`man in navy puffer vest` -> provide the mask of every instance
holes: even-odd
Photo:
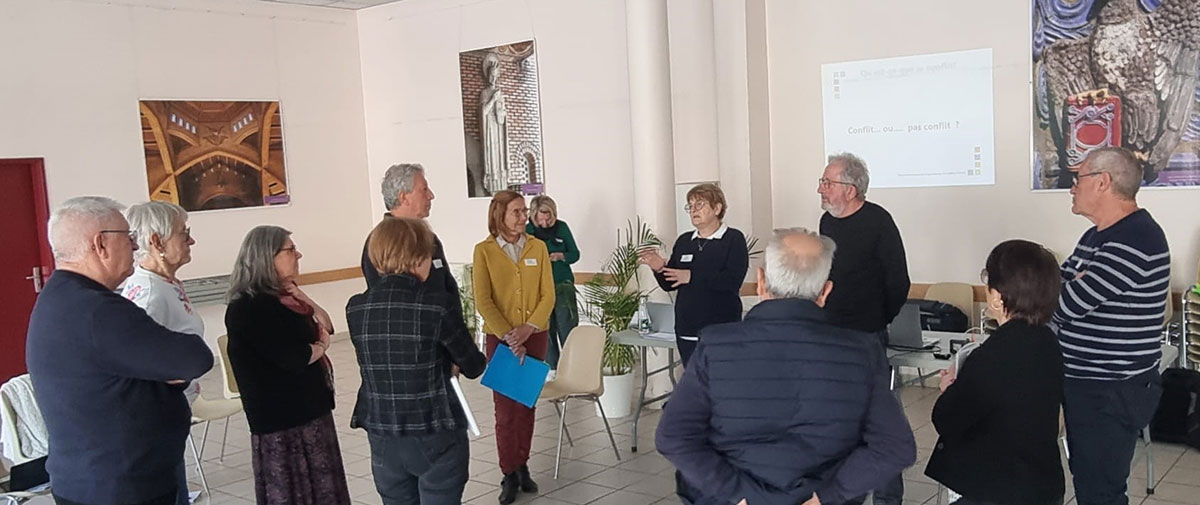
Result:
[[[801,228],[777,231],[767,248],[765,268],[758,269],[758,293],[762,301],[749,312],[743,322],[710,326],[702,331],[701,342],[663,414],[656,436],[657,449],[676,466],[686,482],[684,501],[696,505],[743,503],[749,505],[837,504],[864,495],[915,462],[916,448],[911,429],[896,398],[889,391],[890,373],[884,352],[872,335],[827,324],[822,307],[833,286],[828,277],[835,248],[833,241]]]

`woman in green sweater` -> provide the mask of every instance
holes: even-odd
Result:
[[[578,324],[578,311],[574,275],[570,265],[576,263],[580,258],[580,253],[567,223],[558,220],[557,206],[554,200],[546,195],[539,195],[531,200],[530,213],[530,221],[527,225],[527,232],[546,243],[550,258],[555,286],[556,303],[550,319],[549,343],[546,361],[552,369],[556,369],[561,349],[570,333]]]

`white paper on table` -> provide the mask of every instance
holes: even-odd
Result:
[[[469,429],[472,435],[476,437],[479,437],[481,433],[476,421],[466,399],[457,377],[451,377],[450,382],[461,405],[469,425]]]

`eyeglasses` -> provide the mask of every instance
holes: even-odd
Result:
[[[1082,178],[1087,177],[1099,175],[1106,172],[1100,171],[1095,171],[1090,173],[1084,174],[1080,174],[1076,173],[1074,181],[1072,182],[1072,186],[1077,186]]]
[[[192,239],[190,227],[185,227],[182,231],[181,233],[184,239],[187,240]]]
[[[515,215],[528,215],[530,210],[529,208],[520,208],[518,209],[514,209],[514,210],[510,212]]]
[[[819,187],[824,189],[828,189],[830,187],[834,184],[839,184],[853,186],[853,183],[841,181],[838,181],[822,177],[818,179]]]
[[[298,252],[296,247],[295,245],[287,247],[281,248],[277,254],[287,252],[293,253],[294,254]]]
[[[693,210],[700,210],[704,208],[708,207],[708,203],[702,200],[698,200],[695,202],[686,204],[683,208],[684,211],[689,213]]]
[[[126,235],[128,239],[131,243],[136,244],[137,234],[135,230],[100,230],[99,233],[102,234],[113,233],[122,234]]]

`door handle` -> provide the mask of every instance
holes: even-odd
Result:
[[[32,280],[34,285],[34,292],[39,294],[43,287],[43,283],[41,273],[41,267],[36,266],[32,268],[32,275],[25,278],[27,280]]]

